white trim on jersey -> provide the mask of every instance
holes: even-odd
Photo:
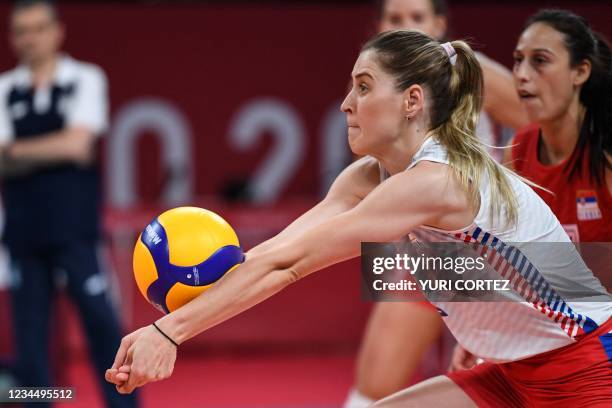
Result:
[[[6,99],[11,86],[11,79],[10,72],[0,75],[0,104],[3,106],[0,106],[0,144],[4,144],[12,140],[14,136],[14,132],[11,119],[10,118],[8,110],[3,108],[7,107],[6,106]]]
[[[80,68],[79,77],[74,97],[67,109],[67,126],[80,126],[84,127],[98,135],[102,134],[108,127],[109,116],[107,89],[107,80],[102,70],[94,65],[80,63]]]
[[[508,174],[508,180],[517,199],[518,220],[515,226],[505,225],[504,214],[492,214],[491,193],[486,173],[479,187],[480,197],[480,208],[471,225],[461,230],[448,231],[422,226],[411,231],[408,239],[423,242],[468,242],[479,245],[478,250],[491,251],[494,257],[487,260],[495,273],[515,284],[514,291],[496,293],[508,300],[503,302],[457,302],[437,301],[431,302],[446,313],[442,319],[461,345],[485,360],[497,362],[512,361],[558,348],[573,343],[578,333],[586,333],[607,321],[612,316],[612,302],[564,298],[576,285],[608,299],[609,294],[584,263],[551,210],[535,192],[518,178]],[[430,161],[449,165],[448,156],[445,148],[433,137],[428,137],[411,160],[408,170],[421,161]]]

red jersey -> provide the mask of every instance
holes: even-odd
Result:
[[[612,242],[612,198],[605,182],[598,187],[591,179],[588,163],[588,152],[585,150],[582,156],[582,169],[569,180],[569,170],[566,166],[568,162],[576,160],[578,155],[576,151],[567,159],[556,165],[543,165],[538,159],[539,127],[529,127],[515,136],[512,152],[513,167],[517,173],[529,180],[551,191],[554,195],[541,189],[533,188],[537,193],[546,202],[557,217],[572,240],[576,242]]]

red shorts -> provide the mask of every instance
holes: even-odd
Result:
[[[417,304],[422,307],[426,309],[428,309],[434,312],[439,313],[438,308],[427,300],[422,300],[424,301],[418,301]]]
[[[612,318],[606,323],[573,344],[518,361],[498,364],[484,363],[470,369],[447,374],[480,407],[582,407],[612,407]]]

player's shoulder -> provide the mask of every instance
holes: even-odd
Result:
[[[332,185],[328,194],[329,197],[355,197],[362,199],[381,182],[381,168],[377,159],[370,156],[365,156],[356,160],[343,170],[341,174],[336,179]]]
[[[378,160],[371,156],[365,156],[355,161],[351,166],[354,167],[351,169],[355,177],[361,179],[369,190],[379,184],[386,176],[385,170]]]
[[[62,69],[66,76],[71,77],[76,77],[85,81],[99,82],[106,83],[106,75],[104,71],[100,66],[93,63],[79,60],[69,56],[63,56],[61,61]]]
[[[378,183],[380,181],[382,168],[379,163],[378,160],[370,156],[364,156],[355,160],[345,168],[338,178],[343,179],[376,179]]]
[[[364,156],[354,161],[351,166],[358,171],[369,173],[372,172],[376,172],[380,170],[381,166],[378,160],[371,156]]]
[[[535,124],[531,124],[518,131],[508,143],[509,150],[504,151],[504,158],[503,162],[514,170],[520,173],[525,171],[525,166],[527,166],[529,162],[527,158],[537,150],[538,137],[539,133],[539,127]]]
[[[512,143],[514,144],[527,142],[537,138],[539,134],[539,126],[536,124],[531,124],[517,131],[515,135]]]
[[[438,192],[439,188],[445,188],[449,182],[449,178],[453,178],[455,174],[454,170],[447,164],[442,162],[426,160],[419,160],[415,165],[404,171],[398,173],[390,179],[395,179],[399,185],[408,185],[414,190],[422,191],[425,195],[434,192]]]
[[[414,166],[407,170],[398,174],[399,175],[404,178],[414,178],[418,180],[420,184],[426,186],[431,183],[446,182],[449,175],[454,174],[454,170],[447,164],[442,162],[426,160],[426,159],[417,162]]]
[[[0,92],[4,93],[8,91],[15,82],[17,76],[19,72],[19,67],[18,67],[0,73]]]
[[[16,68],[14,68],[12,69],[0,72],[0,83],[5,83],[12,80],[11,79],[14,77],[14,74],[16,70]]]
[[[391,199],[404,200],[412,200],[413,204],[429,210],[446,210],[451,211],[463,209],[466,204],[465,193],[455,170],[450,166],[442,162],[422,160],[412,167],[396,174],[385,181],[393,192]]]

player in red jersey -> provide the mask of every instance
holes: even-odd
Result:
[[[510,165],[520,174],[555,194],[538,189],[539,194],[551,208],[573,241],[590,241],[605,242],[612,241],[612,74],[609,46],[591,30],[584,19],[569,12],[552,10],[541,12],[530,18],[514,52],[515,63],[513,72],[518,93],[534,125],[517,134],[512,144]]]
[[[585,19],[570,12],[559,10],[543,10],[528,19],[514,53],[515,63],[513,71],[518,92],[533,125],[520,132],[510,144],[513,148],[506,150],[506,160],[518,173],[548,190],[535,189],[551,208],[572,240],[591,242],[612,242],[612,166],[610,161],[612,146],[612,70],[609,46],[590,29]],[[450,369],[456,371],[473,367],[477,358],[459,346],[455,349]],[[496,381],[493,375],[489,380]]]

